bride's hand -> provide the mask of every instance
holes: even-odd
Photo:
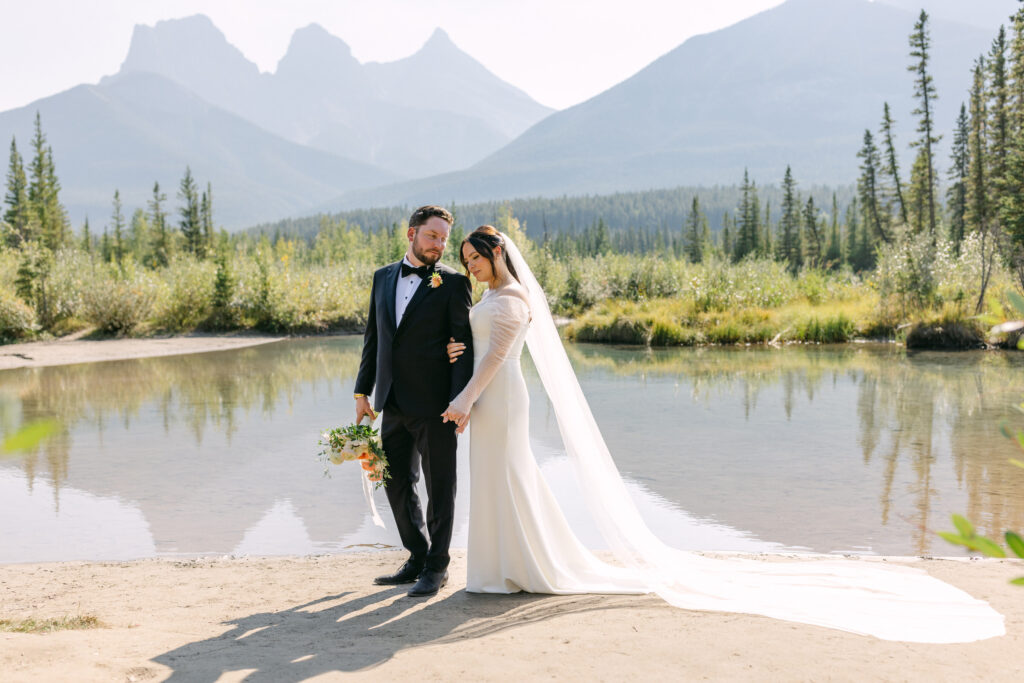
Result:
[[[455,431],[457,434],[461,434],[464,430],[469,420],[469,413],[464,414],[450,407],[441,415],[443,423],[452,422],[456,423],[457,427]]]
[[[446,348],[450,363],[455,363],[459,356],[461,356],[467,346],[463,343],[457,342],[451,337],[450,340],[446,347]]]

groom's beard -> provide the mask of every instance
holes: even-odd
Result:
[[[433,266],[441,259],[442,252],[433,250],[424,251],[414,242],[412,246],[412,250],[413,254],[419,261],[428,266]]]

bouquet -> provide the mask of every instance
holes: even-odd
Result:
[[[323,447],[319,454],[321,461],[325,463],[325,476],[330,474],[326,463],[339,464],[348,461],[359,461],[369,480],[375,483],[375,489],[380,487],[389,479],[387,459],[382,445],[378,429],[374,429],[371,425],[356,424],[343,427],[338,427],[322,433],[319,444]]]

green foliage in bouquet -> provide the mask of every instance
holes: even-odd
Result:
[[[324,476],[329,476],[328,464],[340,464],[349,460],[359,461],[368,478],[375,483],[375,488],[379,488],[385,484],[389,478],[388,465],[378,430],[369,425],[356,424],[343,427],[339,427],[323,432],[318,443],[322,448],[318,456],[325,465]]]

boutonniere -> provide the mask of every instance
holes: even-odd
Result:
[[[438,288],[443,282],[440,272],[435,270],[429,275],[429,286],[432,288]]]

